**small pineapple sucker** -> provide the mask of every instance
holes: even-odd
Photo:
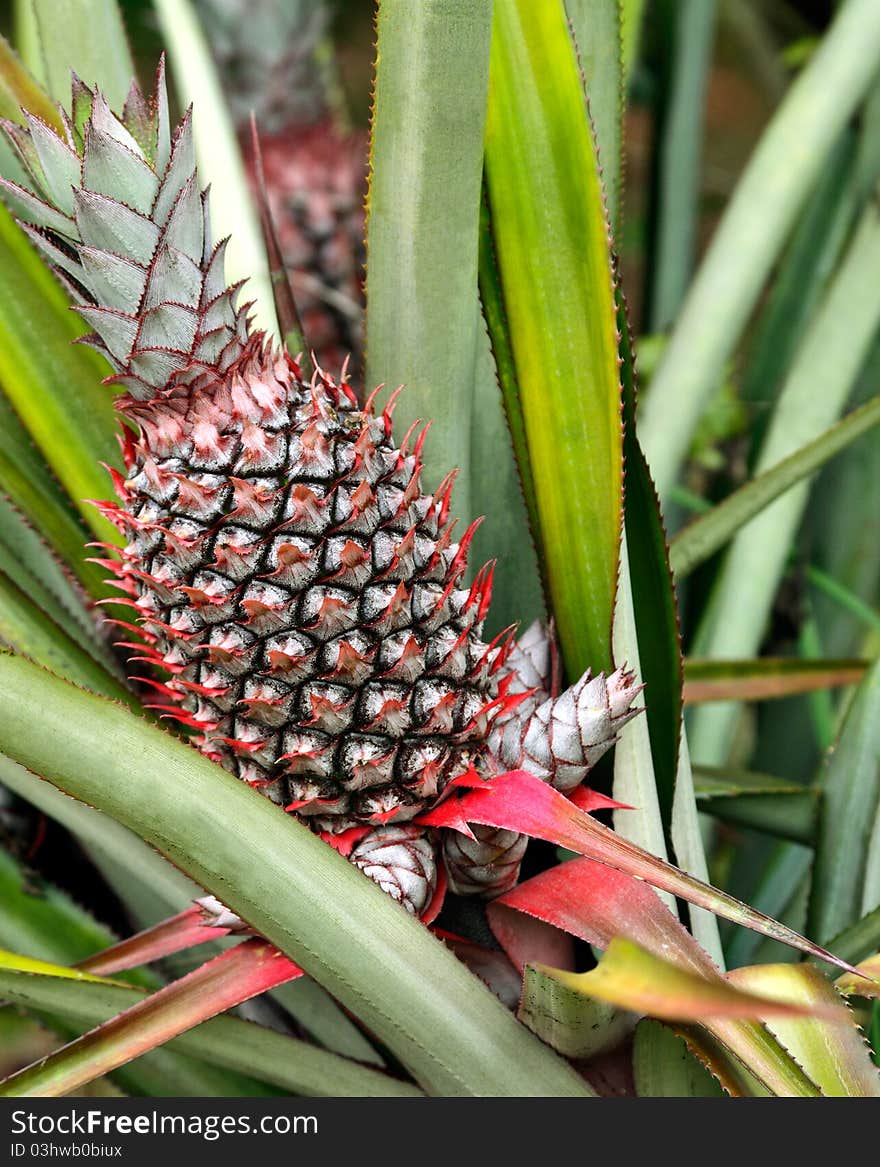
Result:
[[[365,260],[365,202],[367,186],[367,134],[343,128],[334,112],[336,89],[326,49],[331,15],[326,0],[199,0],[197,5],[239,133],[243,155],[255,194],[258,188],[250,121],[253,112],[259,135],[268,200],[286,268],[290,275],[307,342],[323,368],[338,368],[348,354],[359,376],[363,346],[363,272]]]
[[[72,115],[59,136],[34,117],[5,131],[29,170],[37,195],[5,181],[4,194],[67,288],[93,332],[85,340],[105,354],[115,371],[107,382],[122,388],[124,474],[113,474],[119,502],[100,505],[128,540],[122,552],[105,560],[135,614],[143,641],[131,646],[159,670],[157,707],[192,729],[196,746],[243,780],[323,833],[407,822],[433,803],[452,779],[474,766],[493,718],[505,706],[496,682],[509,646],[486,645],[480,637],[491,588],[488,570],[463,587],[471,530],[455,542],[448,515],[452,475],[433,496],[420,491],[420,437],[398,448],[392,439],[390,410],[360,409],[344,377],[338,382],[320,370],[307,384],[294,361],[248,327],[246,312],[223,279],[223,244],[211,241],[207,197],[196,175],[189,113],[172,135],[162,68],[151,103],[133,86],[122,117],[112,114],[102,94],[74,80]],[[377,871],[362,845],[357,862]]]

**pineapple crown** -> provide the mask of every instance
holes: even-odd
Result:
[[[239,285],[227,287],[224,274],[225,239],[214,246],[211,240],[207,191],[199,188],[193,141],[191,108],[172,134],[163,61],[159,64],[155,94],[149,101],[133,82],[121,116],[114,115],[102,93],[73,76],[71,115],[61,108],[61,134],[25,110],[23,126],[3,119],[2,128],[27,170],[33,190],[0,178],[0,190],[26,232],[48,259],[93,333],[81,339],[104,353],[117,372],[107,381],[123,386],[136,401],[150,400],[206,371],[223,373],[243,357],[248,341],[246,306],[235,307]]]

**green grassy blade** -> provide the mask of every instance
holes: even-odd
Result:
[[[755,471],[760,474],[824,432],[841,414],[880,323],[880,288],[875,277],[880,260],[880,212],[873,203],[866,208],[843,261],[796,356],[779,399]],[[697,654],[712,657],[750,656],[757,652],[790,549],[807,502],[809,487],[803,482],[788,491],[739,531],[728,553],[694,646]],[[721,705],[694,718],[691,741],[695,759],[704,764],[721,764],[731,745],[736,706]]]
[[[695,520],[672,540],[670,555],[676,578],[681,579],[731,539],[739,529],[795,484],[810,476],[823,465],[880,422],[880,395],[852,412],[844,419],[740,488],[713,509]]]
[[[66,795],[10,759],[0,755],[0,783],[48,816],[68,829],[86,847],[100,867],[105,859],[127,870],[142,889],[142,895],[149,895],[150,910],[147,914],[137,913],[136,918],[145,926],[171,915],[185,907],[191,900],[203,894],[203,889],[170,864],[156,851],[131,831],[98,810]],[[123,892],[118,883],[113,884]]]
[[[182,104],[193,104],[193,128],[200,182],[211,187],[211,212],[212,230],[216,238],[230,237],[226,255],[226,277],[231,282],[248,279],[243,297],[256,300],[252,312],[255,326],[277,337],[279,333],[267,257],[257,212],[250,195],[243,162],[221,83],[203,32],[189,0],[155,0],[155,9],[168,51],[178,93]]]
[[[682,729],[672,815],[671,836],[674,855],[679,866],[706,883],[711,883],[695,792],[686,731],[682,724]],[[717,918],[711,913],[689,903],[688,912],[692,933],[722,971],[725,967],[723,948]]]
[[[746,827],[810,846],[814,844],[819,805],[818,791],[806,789],[776,776],[721,768],[696,767],[694,773],[695,791],[700,809],[725,822]]]
[[[642,22],[646,0],[620,0],[621,18],[622,62],[625,82],[629,77],[636,62],[641,31]]]
[[[0,36],[0,116],[18,122],[22,122],[21,109],[25,108],[35,114],[52,127],[61,130],[62,123],[56,106],[5,39]]]
[[[522,997],[517,1012],[517,1017],[544,1041],[567,1058],[589,1059],[621,1044],[632,1031],[636,1020],[635,1015],[579,993],[538,967],[529,965],[524,970]]]
[[[843,660],[822,659],[810,660],[797,657],[765,657],[745,660],[709,660],[701,658],[687,658],[685,662],[685,703],[691,705],[707,702],[722,702],[729,700],[752,701],[774,699],[857,682],[863,678],[871,662],[855,658]]]
[[[133,829],[276,944],[373,1030],[429,1091],[444,1094],[585,1094],[585,1088],[569,1068],[508,1015],[502,1004],[417,922],[304,826],[196,752],[118,706],[68,685],[20,658],[2,654],[0,666],[0,747],[13,759]],[[34,725],[33,709],[42,710],[38,727]]]
[[[100,462],[114,463],[119,456],[111,393],[99,383],[110,369],[94,351],[71,344],[83,331],[56,282],[5,209],[0,206],[0,384],[21,419],[91,531],[104,541],[119,542],[118,533],[86,500],[106,497],[111,486]]]
[[[56,675],[69,678],[77,684],[102,692],[115,699],[133,704],[136,699],[91,654],[72,638],[7,575],[0,571],[0,643],[42,664]]]
[[[5,395],[0,390],[0,489],[33,526],[92,598],[102,598],[114,593],[104,582],[106,571],[95,564],[86,562],[85,544],[89,541],[89,533],[42,457],[36,449]]]
[[[633,1052],[633,1069],[637,1096],[642,1097],[722,1097],[724,1092],[715,1079],[690,1052],[685,1041],[660,1022],[645,1019],[636,1027]]]
[[[755,887],[749,896],[749,904],[775,918],[782,919],[797,897],[800,889],[808,878],[813,855],[811,849],[794,843],[783,842],[776,845],[769,858],[764,861]],[[729,967],[737,967],[753,961],[762,940],[756,935],[737,929],[724,944]]]
[[[439,0],[417,7],[400,0],[386,0],[380,8],[367,237],[367,385],[406,386],[395,410],[395,428],[400,435],[417,419],[433,423],[423,450],[425,484],[433,491],[452,468],[458,471],[452,507],[463,527],[476,518],[487,516],[473,544],[472,563],[497,556],[496,600],[491,613],[495,628],[539,615],[542,604],[536,564],[492,360],[478,306],[477,283],[483,149],[492,13],[492,0]],[[455,101],[437,101],[439,92],[455,92]]]
[[[856,964],[875,953],[880,947],[880,907],[877,907],[833,938],[834,952],[838,952],[851,963]]]
[[[668,496],[704,406],[720,382],[724,365],[738,340],[798,212],[825,163],[829,150],[874,78],[880,58],[880,7],[872,0],[847,0],[817,51],[793,85],[762,138],[732,198],[684,304],[675,331],[661,359],[640,422],[640,432],[661,498]]]
[[[254,938],[242,942],[136,1002],[127,1009],[52,1054],[34,1062],[0,1082],[0,1097],[58,1097],[69,1093],[159,1047],[201,1023],[261,994],[283,979],[300,974],[298,969],[268,942]]]
[[[20,46],[26,63],[44,81],[51,96],[69,108],[71,92],[70,75],[73,70],[87,85],[98,84],[114,109],[121,109],[135,72],[117,0],[16,0],[18,5],[30,7],[29,19],[35,35]],[[32,53],[39,53],[38,59],[31,59]]]
[[[717,0],[666,0],[663,6],[665,20],[671,27],[670,65],[658,129],[654,223],[653,279],[650,294],[649,331],[656,332],[666,331],[674,322],[690,281],[695,252],[706,87],[714,40]]]
[[[623,51],[621,22],[622,16],[620,0],[564,0],[586,85],[599,162],[601,167],[609,220],[614,225],[618,223],[621,194],[623,135],[622,119],[624,110]]]
[[[411,1096],[419,1094],[416,1088],[308,1044],[236,1018],[220,1016],[173,1041],[162,1053],[181,1052],[242,1073],[249,1074],[296,1094],[336,1097]],[[65,1016],[83,1029],[94,1027],[119,1013],[142,997],[140,991],[102,983],[71,982],[61,978],[0,970],[0,993],[4,998],[31,1010]],[[222,1090],[215,1090],[215,1096],[223,1096]]]
[[[811,934],[827,938],[856,922],[875,902],[863,904],[863,891],[872,829],[880,804],[880,666],[878,662],[864,679],[848,712],[833,750],[829,755],[817,781],[822,794],[808,923]]]
[[[540,5],[513,0],[495,7],[486,152],[486,172],[492,229],[539,512],[538,540],[565,662],[571,676],[610,665],[610,632],[615,594],[621,523],[622,451],[615,311],[607,227],[600,181],[577,63],[561,1]]]
[[[7,575],[73,639],[88,651],[98,652],[95,636],[95,625],[86,608],[82,595],[65,573],[59,561],[19,512],[4,496],[0,495],[0,572]]]
[[[767,1023],[769,1029],[828,1097],[880,1097],[880,1073],[872,1064],[867,1046],[852,1016],[846,1011],[835,1019],[805,1021],[796,1017],[773,1016]],[[736,970],[729,979],[746,991],[773,996],[807,1008],[838,1008],[842,1002],[836,990],[818,970],[808,965],[767,965]]]
[[[11,857],[0,852],[0,946],[22,953],[36,961],[70,965],[115,941],[113,934],[51,885],[41,884],[35,893],[28,893],[25,875],[20,871]],[[190,1058],[167,1050],[158,1050],[113,1074],[114,1080],[127,1091],[138,1094],[173,1094],[177,1096],[229,1096],[240,1093],[261,1093],[261,1088],[237,1075],[199,1064]],[[32,1010],[44,1024],[66,1040],[79,1035],[78,1018],[52,1008],[41,1009],[37,1003]],[[154,989],[159,983],[151,972],[136,969],[124,977],[143,988]]]
[[[760,411],[766,409],[773,400],[795,351],[803,336],[821,295],[838,261],[856,210],[853,191],[857,136],[849,125],[835,144],[799,219],[755,328],[748,352],[742,379],[742,396]]]

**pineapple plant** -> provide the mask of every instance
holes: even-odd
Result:
[[[0,853],[0,943],[31,946],[23,956],[0,951],[0,996],[96,1028],[0,1084],[2,1095],[66,1093],[105,1073],[132,1093],[261,1093],[266,1084],[300,1094],[574,1094],[675,1089],[685,1076],[687,1093],[877,1094],[878,1078],[852,1019],[869,1028],[876,960],[853,966],[872,952],[871,839],[855,835],[840,808],[870,794],[877,669],[866,672],[823,773],[818,828],[794,814],[784,829],[817,849],[808,927],[833,953],[704,881],[696,805],[722,819],[789,793],[762,775],[722,775],[723,799],[689,762],[682,713],[680,636],[664,531],[636,431],[633,360],[609,227],[620,227],[610,71],[627,59],[592,44],[605,0],[564,11],[562,4],[381,1],[371,153],[368,394],[354,393],[344,360],[319,360],[314,372],[253,324],[242,270],[227,276],[202,184],[225,179],[190,112],[173,128],[162,68],[151,97],[128,83],[124,41],[102,31],[95,54],[62,48],[71,13],[26,0],[39,22],[37,71],[60,110],[2,45],[3,198],[19,222],[0,211],[0,383],[8,433],[1,434],[0,561],[0,687],[0,782],[78,837],[140,932],[119,942],[54,888],[23,883],[16,857]],[[772,499],[879,420],[872,404],[673,540],[671,564],[680,579]],[[712,688],[734,698],[772,677],[789,689],[815,681],[816,669],[750,661],[724,673],[687,661],[685,698]],[[847,970],[834,985],[811,964],[744,966],[751,936],[775,940]],[[159,0],[181,94],[206,61],[181,51],[171,13],[188,7]],[[167,959],[225,935],[231,947],[181,977]],[[63,343],[65,307],[45,260],[91,332],[77,349]],[[167,1049],[160,1082],[135,1056],[182,1034],[189,1063]],[[227,1016],[216,1030],[199,1024],[264,992],[249,1025]],[[865,663],[821,661],[822,681],[861,678]],[[683,902],[748,926],[725,945],[707,912],[687,914]],[[825,879],[834,838],[868,866],[849,861]],[[114,979],[143,965],[142,997]],[[86,589],[65,578],[25,514]],[[499,533],[499,566],[474,569]],[[83,563],[83,524],[101,541]],[[588,120],[576,49],[594,102]],[[101,499],[108,463],[117,499]],[[474,516],[487,515],[477,556]],[[278,990],[306,975],[303,995]],[[515,458],[523,496],[509,492]],[[118,397],[96,385],[99,364]],[[117,429],[120,455],[100,447]],[[13,443],[25,480],[9,471]],[[613,812],[614,830],[591,812]]]
[[[252,189],[257,193],[256,159],[250,121],[252,115],[257,129],[268,200],[285,265],[290,275],[304,330],[322,368],[337,371],[348,356],[353,374],[360,380],[363,351],[363,285],[367,144],[364,132],[344,128],[344,117],[332,97],[333,81],[326,58],[329,12],[324,0],[260,0],[246,5],[237,0],[200,0],[198,11],[213,51],[239,134]]]
[[[475,523],[456,542],[450,515],[451,474],[433,495],[420,488],[421,435],[399,448],[392,439],[391,410],[360,409],[343,371],[339,381],[319,368],[307,383],[296,361],[247,324],[247,308],[223,279],[224,243],[212,239],[207,192],[199,187],[189,115],[171,132],[163,68],[151,101],[133,86],[121,118],[113,113],[103,95],[76,79],[63,136],[29,114],[26,128],[4,127],[40,196],[3,179],[4,194],[67,288],[91,331],[86,338],[117,370],[107,380],[120,388],[124,472],[113,475],[119,501],[98,504],[127,542],[119,554],[100,560],[118,579],[141,640],[121,644],[157,671],[143,680],[158,696],[147,705],[183,724],[203,753],[323,834],[357,833],[352,859],[419,915],[428,909],[437,885],[437,856],[444,855],[457,891],[492,895],[513,886],[526,840],[510,832],[488,833],[467,851],[427,839],[425,829],[400,827],[433,806],[451,783],[468,772],[492,774],[524,767],[567,794],[579,786],[631,716],[636,687],[626,670],[584,679],[561,695],[549,693],[550,639],[536,625],[517,646],[511,632],[487,644],[480,638],[491,595],[491,571],[484,567],[467,585],[467,553]],[[392,868],[405,868],[418,848],[417,879],[399,877]]]

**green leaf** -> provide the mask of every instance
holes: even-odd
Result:
[[[620,0],[621,16],[622,62],[625,82],[628,79],[636,63],[645,4],[645,0]]]
[[[0,1097],[55,1097],[65,1095],[169,1041],[201,1023],[256,996],[283,981],[301,975],[300,970],[266,941],[250,938],[179,979],[159,989],[50,1056],[43,1058],[0,1082]],[[50,968],[20,970],[53,975]],[[0,968],[9,967],[0,954]],[[70,972],[80,978],[88,974]]]
[[[823,465],[880,422],[880,395],[854,411],[813,440],[760,474],[677,534],[670,547],[671,562],[677,579],[681,579],[731,539],[738,530],[794,485],[813,474]]]
[[[819,796],[816,790],[803,787],[775,776],[725,768],[695,767],[694,774],[696,795],[700,809],[723,821],[747,827],[810,846],[814,844],[819,808]]]
[[[623,160],[623,115],[625,102],[622,53],[621,0],[564,0],[565,7],[585,81],[591,119],[595,136],[598,160],[601,167],[609,221],[614,227],[618,223]]]
[[[336,1097],[357,1096],[410,1096],[419,1094],[416,1088],[295,1039],[232,1017],[219,1017],[178,1038],[160,1053],[185,1053],[238,1072],[251,1075],[296,1094]],[[145,995],[140,990],[99,983],[75,983],[55,977],[0,971],[0,993],[4,999],[34,1011],[64,1016],[82,1028],[91,1028],[120,1013]]]
[[[97,599],[118,593],[104,582],[105,570],[86,560],[85,545],[89,538],[87,529],[77,515],[69,499],[36,449],[5,395],[0,390],[0,489],[27,519],[91,597]],[[70,584],[57,585],[57,572],[44,568],[43,574],[47,582],[70,607]]]
[[[826,939],[850,925],[880,902],[880,888],[865,886],[872,831],[880,806],[880,668],[879,661],[872,668],[860,686],[844,721],[835,746],[828,756],[816,783],[822,792],[808,922],[811,933]]]
[[[201,889],[131,831],[98,810],[66,795],[10,759],[0,755],[0,783],[70,831],[87,849],[102,871],[109,864],[130,873],[132,884],[140,890],[135,917],[145,926],[171,914],[204,893]],[[112,885],[122,891],[118,880],[111,880]]]
[[[30,7],[35,39],[21,46],[23,53],[39,52],[39,59],[26,59],[26,63],[44,81],[51,96],[69,109],[71,93],[70,76],[72,70],[88,85],[99,84],[112,108],[121,110],[135,72],[117,0],[17,0],[17,5]]]
[[[26,109],[38,116],[47,124],[60,131],[62,124],[57,107],[37,82],[5,39],[0,36],[0,116],[19,123],[23,121],[21,110]]]
[[[649,332],[663,332],[673,325],[691,277],[695,254],[700,189],[706,91],[714,40],[717,0],[666,0],[656,8],[655,19],[663,22],[664,73],[657,129],[653,235],[655,242],[652,258],[653,277],[650,292]]]
[[[538,542],[566,667],[571,677],[610,666],[610,639],[621,529],[622,449],[615,310],[607,226],[601,185],[579,72],[561,1],[541,5],[514,0],[495,6],[486,148],[486,175],[492,229],[539,514]]]
[[[9,856],[0,852],[0,945],[34,958],[33,969],[37,961],[48,962],[54,976],[69,976],[74,970],[51,966],[72,964],[113,941],[113,934],[52,886],[41,883],[34,892],[29,892],[25,875]],[[155,1094],[179,1096],[225,1096],[266,1092],[240,1076],[203,1065],[172,1051],[158,1050],[113,1074],[113,1078],[125,1091],[141,1095]],[[50,1002],[44,1011],[37,1002],[33,1007],[36,1016],[49,1028],[66,1040],[79,1035],[78,1015],[55,1010]],[[126,974],[126,979],[151,989],[158,985],[156,978],[144,969]],[[86,1019],[86,1029],[95,1022]],[[16,967],[23,967],[20,956]]]
[[[633,1054],[633,1070],[637,1096],[642,1097],[722,1097],[724,1092],[715,1079],[689,1051],[685,1040],[657,1021],[647,1019],[640,1022],[635,1031]]]
[[[57,675],[70,678],[73,682],[133,705],[137,699],[114,677],[79,643],[75,640],[6,575],[0,570],[0,642],[39,663]]]
[[[811,1014],[813,1018],[832,1015],[828,1008],[813,1010],[806,1004],[793,1004],[767,994],[744,991],[718,977],[713,979],[654,954],[629,940],[619,937],[612,940],[595,969],[582,973],[574,973],[544,967],[544,972],[570,990],[617,1007],[662,1020],[709,1022],[724,1018],[765,1019],[771,1017]]]
[[[425,484],[433,491],[454,467],[458,471],[452,505],[463,526],[486,515],[473,544],[472,563],[487,557],[499,559],[491,630],[538,616],[542,608],[539,579],[491,353],[479,309],[477,287],[481,185],[493,0],[435,0],[417,7],[400,0],[385,0],[379,11],[377,61],[367,239],[367,385],[406,386],[395,408],[395,430],[401,435],[417,420],[432,422],[423,451]],[[455,93],[455,101],[437,100],[442,92]]]
[[[830,149],[875,77],[880,59],[880,9],[873,0],[846,0],[821,45],[791,87],[764,134],[739,183],[688,294],[671,339],[662,357],[640,420],[640,435],[662,499],[668,496],[705,405],[720,382],[725,362],[730,357],[801,206],[826,162]]]
[[[589,1059],[618,1046],[629,1036],[635,1025],[635,1015],[604,1002],[588,998],[540,967],[528,965],[524,971],[522,996],[517,1013],[518,1018],[542,1040],[567,1058]]]
[[[851,963],[857,963],[876,951],[880,946],[880,905],[859,920],[836,935],[833,939],[834,951],[839,953]]]
[[[684,698],[687,706],[710,702],[769,700],[859,682],[864,676],[870,662],[860,660],[807,660],[795,657],[767,657],[744,660],[715,660],[690,657],[685,660],[685,679]]]
[[[839,1012],[837,1017],[806,1020],[778,1015],[768,1019],[767,1026],[821,1090],[823,1095],[831,1097],[880,1097],[880,1074],[872,1064],[867,1046],[848,1010]],[[729,980],[739,988],[751,993],[768,994],[809,1010],[838,1009],[842,1001],[834,988],[818,970],[806,964],[797,965],[784,964],[755,966],[736,970],[729,975]]]
[[[243,161],[222,86],[203,32],[189,0],[155,0],[156,15],[167,47],[181,103],[193,105],[193,129],[200,182],[210,186],[212,232],[217,239],[230,235],[226,256],[226,276],[230,283],[247,278],[245,298],[255,300],[254,325],[277,337],[278,331],[268,261],[256,210],[250,195]]]
[[[99,462],[114,463],[119,456],[111,393],[98,382],[110,371],[101,358],[88,348],[71,344],[83,331],[59,287],[6,210],[0,206],[0,384],[40,450],[66,490],[89,529],[104,541],[119,543],[118,533],[87,500],[106,498],[111,485]]]
[[[386,1044],[428,1090],[443,1094],[586,1094],[580,1079],[508,1014],[502,1005],[424,928],[324,842],[269,801],[196,752],[118,706],[68,685],[19,658],[2,654],[0,662],[0,748],[12,758],[133,829],[279,947],[352,1011]],[[31,713],[36,707],[42,711],[37,725]]]

